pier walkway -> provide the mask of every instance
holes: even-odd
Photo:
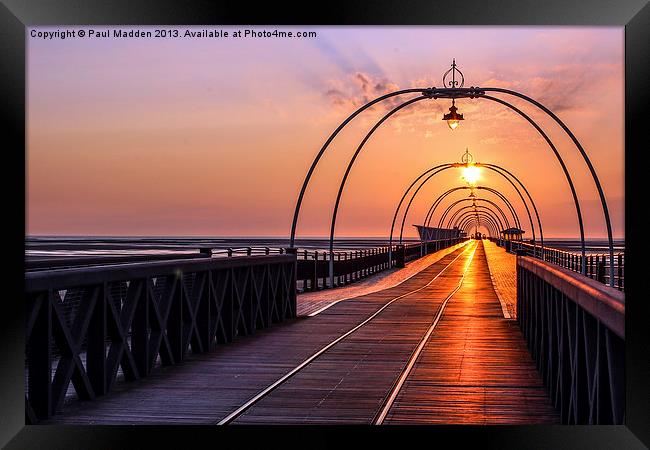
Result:
[[[553,407],[515,320],[504,318],[502,306],[494,289],[486,256],[494,250],[482,242],[473,241],[429,260],[429,265],[397,285],[342,301],[329,299],[325,309],[311,317],[304,316],[240,339],[233,345],[225,345],[214,352],[193,356],[180,366],[163,368],[143,381],[122,384],[104,398],[93,402],[73,402],[45,423],[88,424],[174,424],[277,423],[292,424],[315,423],[440,423],[482,424],[505,423],[559,423],[559,415]],[[506,279],[502,276],[494,277],[498,283]]]
[[[490,275],[494,289],[499,299],[504,307],[504,317],[508,317],[516,319],[516,299],[517,295],[516,276],[516,256],[506,251],[495,243],[491,241],[485,240],[483,242]]]

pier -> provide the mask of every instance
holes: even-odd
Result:
[[[300,294],[292,298],[288,290],[272,308],[256,307],[257,320],[249,314],[252,296],[243,295],[239,314],[223,314],[227,300],[222,296],[221,317],[211,313],[217,328],[204,328],[213,340],[201,332],[208,308],[199,301],[193,315],[180,321],[185,327],[172,326],[170,313],[167,328],[158,350],[150,352],[149,365],[142,363],[133,321],[121,331],[122,343],[108,347],[108,357],[92,362],[92,340],[83,348],[72,324],[69,349],[59,357],[49,354],[57,362],[49,392],[50,415],[38,419],[42,392],[33,380],[27,405],[32,411],[32,420],[47,424],[243,424],[355,423],[362,424],[436,423],[465,424],[596,422],[598,417],[619,422],[622,396],[616,385],[622,359],[605,349],[620,345],[620,319],[625,309],[620,292],[601,284],[601,301],[618,302],[618,310],[591,310],[583,298],[596,282],[580,275],[574,291],[584,291],[571,311],[585,317],[582,307],[595,314],[596,338],[583,367],[576,356],[555,352],[546,365],[536,350],[541,347],[529,336],[542,337],[544,330],[528,331],[530,309],[517,287],[525,261],[538,259],[511,254],[491,240],[468,240],[408,262],[404,268],[381,272],[348,286]],[[270,274],[273,264],[296,258],[290,255],[211,259],[223,273],[231,273],[234,287],[252,258],[266,265]],[[585,399],[569,393],[576,382],[570,365],[578,366],[585,377]],[[182,262],[211,274],[215,294],[225,275],[210,272],[204,260]],[[35,271],[41,280],[33,289],[48,289],[45,272]],[[185,288],[189,306],[202,295]],[[576,333],[556,334],[542,340],[568,339]],[[587,381],[590,372],[599,373],[603,382]],[[165,270],[176,261],[149,263]],[[565,367],[554,378],[549,366]],[[129,303],[122,303],[122,313],[115,316],[124,318]],[[517,317],[517,310],[527,311],[527,318]],[[36,344],[33,326],[29,345]],[[560,391],[551,384],[561,378]],[[107,329],[106,341],[116,341]],[[281,292],[280,284],[267,292]],[[37,370],[35,356],[29,367]],[[97,386],[105,388],[105,395],[99,394]],[[164,312],[153,312],[164,321]],[[239,268],[226,269],[236,261]],[[232,326],[225,322],[237,316]],[[87,321],[97,320],[95,312]],[[86,330],[88,340],[94,331]],[[104,265],[96,271],[106,273]],[[132,330],[127,340],[125,329]]]

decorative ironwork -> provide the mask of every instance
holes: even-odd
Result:
[[[446,71],[443,75],[442,79],[443,83],[443,86],[447,87],[448,86],[452,88],[462,88],[464,85],[464,76],[462,72],[458,69],[454,58],[452,62],[451,68]],[[455,78],[457,73],[461,78],[460,82]],[[447,81],[447,77],[451,74],[452,80]]]
[[[467,147],[466,150],[464,154],[462,155],[461,160],[462,163],[467,166],[473,164],[474,160],[473,155],[470,153],[469,152]],[[473,189],[472,192],[473,194]]]

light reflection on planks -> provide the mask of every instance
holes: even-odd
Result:
[[[464,283],[447,307],[441,321],[429,340],[387,417],[385,424],[427,423],[454,424],[510,424],[559,423],[559,417],[552,405],[521,334],[514,321],[503,319],[498,300],[492,286],[483,248],[479,247]]]

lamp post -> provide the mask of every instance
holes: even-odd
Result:
[[[462,88],[464,85],[464,77],[461,71],[457,67],[454,59],[453,59],[451,68],[443,74],[443,85],[453,88]],[[455,97],[452,96],[452,104],[449,109],[449,113],[443,115],[443,120],[446,121],[449,127],[452,131],[460,125],[460,121],[464,120],[463,115],[457,112],[457,108],[455,105]],[[461,79],[460,84],[456,79],[456,72],[460,75]],[[448,81],[446,80],[450,73],[453,80]]]

